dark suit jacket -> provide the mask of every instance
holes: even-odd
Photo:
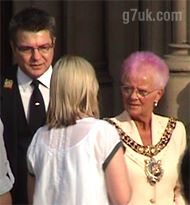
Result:
[[[17,65],[6,71],[6,75],[1,78],[1,115],[2,121],[4,125],[4,136],[5,144],[7,151],[8,158],[15,178],[15,183],[12,190],[13,204],[27,204],[27,174],[26,155],[27,149],[30,143],[32,138],[28,124],[26,119],[22,102],[19,90],[16,76],[17,70]]]

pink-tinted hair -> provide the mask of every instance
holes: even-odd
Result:
[[[160,88],[164,88],[166,85],[168,81],[169,77],[169,69],[167,65],[164,61],[164,60],[152,52],[148,51],[139,51],[132,53],[129,57],[124,60],[121,67],[121,83],[127,77],[130,72],[141,68],[141,66],[147,65],[151,66],[152,70],[155,74],[154,76],[156,85],[162,87]]]

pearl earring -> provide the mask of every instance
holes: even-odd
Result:
[[[157,101],[154,101],[154,107],[157,107],[158,103]]]

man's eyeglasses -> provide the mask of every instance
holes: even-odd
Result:
[[[19,51],[20,52],[27,55],[30,55],[34,53],[35,49],[37,49],[40,54],[47,54],[54,46],[54,44],[46,44],[35,48],[34,47],[26,46],[20,46],[16,45],[16,46]]]
[[[129,95],[131,95],[135,90],[136,95],[139,97],[145,97],[155,91],[159,89],[155,89],[151,91],[147,91],[143,89],[135,88],[125,85],[122,85],[121,88],[124,94]]]

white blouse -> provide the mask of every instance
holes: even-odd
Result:
[[[11,190],[12,186],[13,188],[14,178],[10,168],[9,161],[8,162],[5,148],[3,138],[3,126],[1,120],[0,121],[0,195],[5,193]]]
[[[28,168],[29,172],[35,176],[36,180],[34,196],[34,205],[83,205],[108,205],[109,201],[107,196],[106,187],[104,176],[104,168],[114,154],[122,144],[119,136],[115,128],[105,121],[92,118],[85,118],[77,121],[77,124],[64,128],[54,129],[48,130],[47,126],[40,128],[35,135],[28,150],[27,156]]]

